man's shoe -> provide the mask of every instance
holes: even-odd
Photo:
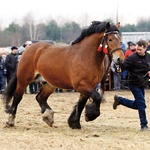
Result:
[[[114,97],[113,109],[117,109],[118,104],[119,106],[118,98],[119,98],[116,94]]]
[[[147,125],[143,127],[141,127],[141,131],[150,131],[150,129]]]

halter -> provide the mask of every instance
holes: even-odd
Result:
[[[108,32],[104,32],[104,36],[102,37],[101,44],[99,46],[97,51],[101,51],[103,48],[104,39],[105,41],[106,39],[106,43],[105,47],[103,51],[106,51],[103,53],[107,54],[105,53],[107,50],[108,54],[108,57],[110,61],[110,62],[105,72],[104,77],[105,79],[106,77],[106,76],[108,73],[108,71],[110,67],[111,62],[115,60],[113,60],[113,55],[112,55],[115,51],[122,50],[122,48],[116,48],[110,51],[109,44],[108,46],[107,40],[107,36],[110,34],[117,34],[120,32],[116,31],[112,31]],[[115,63],[114,62],[115,68],[116,70],[120,70],[120,64],[118,65]]]
[[[122,48],[116,48],[110,51],[109,44],[108,46],[107,40],[107,36],[110,34],[117,34],[120,32],[116,31],[112,31],[108,32],[104,32],[104,36],[103,36],[100,44],[98,48],[98,51],[102,51],[100,50],[104,49],[104,53],[107,54],[108,51],[108,56],[110,60],[111,62],[113,57],[112,54],[112,53],[116,52],[114,51],[122,50]],[[104,48],[103,49],[103,44],[106,39],[106,44]]]

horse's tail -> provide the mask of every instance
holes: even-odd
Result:
[[[3,101],[4,107],[6,112],[8,112],[10,106],[9,105],[9,104],[11,100],[14,95],[16,89],[17,83],[17,77],[16,72],[14,75],[7,86],[3,95]]]

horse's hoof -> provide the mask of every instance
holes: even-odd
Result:
[[[73,129],[81,129],[81,125],[78,123],[73,123],[68,125],[70,126],[69,127]]]
[[[100,113],[96,113],[98,114],[85,114],[85,120],[86,122],[95,120],[99,115],[100,117]]]
[[[86,122],[91,121],[92,121],[96,119],[100,114],[100,109],[98,108],[97,107],[95,103],[93,102],[91,103],[87,105],[86,104],[85,111],[85,121],[88,121]]]
[[[12,123],[6,122],[6,126],[9,127],[13,127],[15,125]]]
[[[71,118],[68,119],[68,124],[70,128],[75,129],[81,129],[81,126],[78,120],[74,120]]]
[[[8,117],[8,121],[6,121],[6,126],[13,127],[15,123],[15,116],[14,116],[11,114],[9,114]]]
[[[99,115],[100,117],[100,114],[91,114],[89,115],[85,114],[85,120],[86,122],[95,120]]]
[[[47,110],[42,114],[43,121],[47,123],[50,127],[52,127],[54,122],[54,114],[53,110],[49,109],[45,109]]]
[[[43,117],[43,121],[49,125],[51,128],[53,125],[54,121],[52,121],[47,117]]]

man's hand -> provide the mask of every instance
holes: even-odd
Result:
[[[148,76],[149,78],[150,76],[150,72],[149,70],[147,74]]]

